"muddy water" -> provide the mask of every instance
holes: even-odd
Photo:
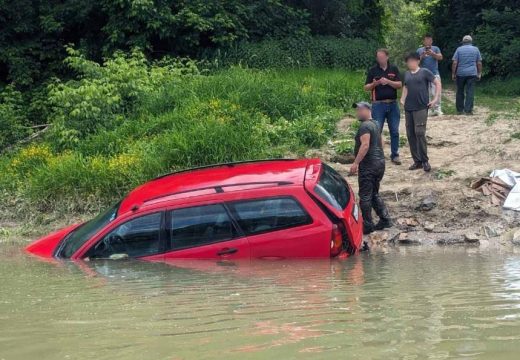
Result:
[[[518,359],[520,348],[520,255],[469,252],[462,250],[436,250],[406,249],[385,254],[364,254],[344,262],[330,261],[234,263],[199,262],[168,264],[157,264],[123,261],[83,263],[45,263],[21,254],[18,247],[0,245],[0,359],[237,359],[292,358],[327,359],[334,358],[369,359]]]

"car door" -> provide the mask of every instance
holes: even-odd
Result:
[[[250,244],[251,258],[273,259],[294,258],[326,258],[330,256],[330,244],[332,225],[328,220],[310,199],[308,203],[314,216],[313,218],[299,199],[292,196],[277,196],[236,201],[228,204],[238,224],[247,237]]]
[[[164,230],[164,212],[160,211],[134,217],[116,226],[106,234],[98,241],[85,253],[84,257],[91,259],[114,259],[155,257],[164,252],[166,236]]]
[[[169,259],[241,259],[250,258],[249,244],[247,240],[239,230],[230,215],[226,206],[221,203],[184,207],[172,209],[167,213],[167,228],[169,240],[164,258]]]

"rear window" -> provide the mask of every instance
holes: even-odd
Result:
[[[338,210],[344,210],[346,207],[350,199],[350,194],[347,183],[343,177],[328,165],[322,163],[323,171],[315,188],[316,194],[322,199]]]
[[[239,225],[246,235],[250,235],[273,231],[311,223],[312,219],[310,217],[296,200],[288,197],[282,198],[272,198],[255,200],[243,201],[232,203],[230,205]]]

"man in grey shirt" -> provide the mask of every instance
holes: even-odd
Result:
[[[401,98],[401,103],[404,107],[408,142],[414,163],[408,168],[411,170],[422,169],[427,172],[431,171],[427,150],[426,129],[428,113],[428,109],[434,106],[439,100],[441,92],[441,82],[430,70],[419,67],[420,61],[420,56],[415,52],[408,55],[405,59],[408,69],[404,77],[404,85]],[[429,85],[433,82],[436,89],[433,99],[429,101]]]
[[[482,72],[482,58],[479,49],[472,45],[472,38],[469,34],[463,37],[463,45],[457,48],[453,56],[452,73],[452,78],[456,83],[457,87],[456,100],[456,106],[458,114],[464,113],[471,116],[473,114],[475,82],[481,78]]]

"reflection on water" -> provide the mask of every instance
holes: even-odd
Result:
[[[364,254],[345,261],[253,262],[227,263],[203,262],[178,262],[169,264],[117,261],[82,263],[59,262],[47,263],[23,255],[17,248],[0,245],[0,359],[260,359],[277,357],[281,359],[299,358],[328,359],[335,357],[358,359],[461,359],[517,359],[520,348],[520,257],[516,255],[501,255],[490,253],[469,253],[462,250],[435,250],[407,249],[386,254]]]

